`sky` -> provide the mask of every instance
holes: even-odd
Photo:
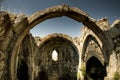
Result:
[[[55,6],[63,4],[66,4],[70,6],[76,7],[86,12],[90,15],[90,17],[97,19],[102,19],[100,18],[108,17],[111,25],[115,19],[119,19],[120,17],[120,0],[4,0],[1,5],[1,10],[6,10],[11,12],[21,14],[19,13],[27,14],[25,15],[29,16],[33,14],[38,11],[43,10],[49,7]],[[38,36],[43,37],[49,35],[47,34],[56,33],[61,33],[66,34],[72,37],[79,37],[81,34],[81,27],[83,26],[82,23],[80,23],[70,18],[66,17],[58,17],[50,19],[49,19],[41,23],[40,23],[36,26],[29,32],[31,32],[33,36]]]

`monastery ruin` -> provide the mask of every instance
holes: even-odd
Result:
[[[22,15],[9,13],[4,11],[0,11],[0,80],[115,80],[115,78],[117,78],[116,80],[120,80],[120,20],[115,20],[112,25],[110,25],[108,20],[109,19],[105,18],[98,20],[94,19],[91,17],[85,12],[75,7],[71,7],[67,5],[59,5],[39,11],[29,16]],[[65,34],[57,34],[59,33],[50,34],[47,36],[43,38],[38,37],[34,37],[30,34],[30,30],[38,24],[48,19],[58,17],[63,17],[61,16],[65,16],[75,20],[83,24],[84,26],[81,31],[82,31],[82,35],[78,37],[74,38],[71,37]],[[53,51],[57,53],[57,59],[55,60],[52,59],[52,55]]]

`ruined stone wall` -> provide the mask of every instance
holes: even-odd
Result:
[[[106,63],[105,65],[106,61],[105,54],[103,53],[104,51],[101,46],[103,44],[101,42],[93,31],[92,31],[85,26],[82,28],[82,34],[80,38],[80,48],[81,60],[81,64],[80,71],[81,71],[83,76],[81,76],[81,79],[84,80],[85,77],[89,78],[87,77],[91,78],[89,77],[90,73],[88,75],[88,71],[86,70],[87,68],[88,63],[87,65],[87,63],[90,59],[94,57],[98,59],[102,65],[103,66],[105,67],[103,68],[101,68],[105,70],[105,71],[105,72],[102,73],[98,73],[99,75],[104,74],[103,76],[106,76],[106,71],[105,69],[106,67],[105,68]],[[97,68],[95,69],[99,72],[99,71],[102,69],[98,68],[98,71]],[[101,26],[101,30],[102,29],[103,26]],[[92,68],[91,66],[91,70],[92,72]],[[103,29],[107,29],[105,28],[103,28]],[[106,19],[105,22],[106,24]],[[99,23],[98,21],[97,24]],[[93,63],[96,61],[92,62]],[[102,22],[101,24],[103,24]],[[94,66],[93,64],[92,66]]]
[[[0,11],[0,57],[1,55],[0,60],[1,60],[0,63],[1,67],[0,65],[1,68],[0,73],[1,74],[0,77],[1,80],[9,80],[7,79],[13,76],[9,76],[12,69],[11,70],[9,66],[12,64],[15,65],[14,62],[15,61],[17,60],[10,61],[10,58],[12,54],[11,53],[15,51],[16,54],[20,52],[16,50],[19,50],[19,44],[16,43],[17,40],[21,33],[21,29],[23,32],[23,28],[20,28],[20,24],[22,27],[24,25],[21,25],[22,22],[20,21],[23,20],[23,22],[25,21],[25,24],[23,23],[25,25],[26,25],[25,17],[26,19],[26,17],[22,15],[18,15],[9,13],[8,12]],[[16,48],[15,50],[15,46],[17,46]],[[13,58],[11,59],[15,59],[17,58]],[[15,68],[13,67],[12,67],[13,69]],[[18,28],[19,25],[19,30]]]
[[[8,13],[6,12],[2,12],[1,10],[0,15],[0,79],[3,80],[8,80],[8,67],[9,69],[8,64],[9,52],[11,47],[10,43],[12,43],[12,39],[14,42],[13,35],[14,35],[15,38],[15,34],[13,34],[12,24],[11,18],[10,17]]]
[[[17,72],[16,67],[18,58],[18,54],[20,54],[20,55],[25,57],[23,57],[23,61],[25,61],[28,66],[28,73],[31,73],[28,75],[33,75],[29,77],[31,78],[29,79],[33,80],[35,76],[36,78],[36,71],[40,69],[37,69],[35,63],[35,58],[36,58],[35,54],[39,53],[39,50],[42,53],[47,53],[44,49],[37,47],[37,45],[41,44],[39,43],[36,45],[34,40],[32,37],[26,38],[25,37],[29,32],[31,28],[32,28],[39,23],[47,19],[56,17],[65,16],[69,17],[83,23],[84,24],[86,28],[82,30],[84,31],[83,35],[79,38],[73,39],[73,43],[76,47],[78,49],[78,53],[80,53],[79,63],[83,61],[84,53],[90,53],[89,51],[93,50],[92,49],[97,53],[98,50],[99,52],[100,52],[99,59],[103,64],[104,61],[107,67],[107,77],[109,78],[114,77],[114,73],[117,71],[118,72],[120,72],[120,27],[120,20],[117,20],[110,26],[107,19],[96,20],[91,18],[84,12],[78,9],[79,8],[70,7],[66,5],[59,5],[61,6],[56,6],[51,8],[45,9],[47,10],[40,11],[34,14],[29,17],[27,17],[24,15],[13,14],[11,13],[0,11],[0,80],[8,80],[8,78],[11,80],[15,80],[16,78]],[[101,51],[99,51],[100,49],[95,49],[99,47],[95,47],[96,44],[95,44],[91,46],[92,43],[90,41],[90,44],[84,46],[84,42],[85,44],[90,34],[92,36],[95,38],[98,43],[97,43],[99,46],[101,48]],[[72,47],[69,47],[71,51],[67,50],[70,53],[74,52],[72,51]],[[61,48],[57,51],[61,52]],[[41,43],[42,41],[42,39],[38,39],[40,40]],[[63,50],[63,53],[64,51],[67,55],[66,51]],[[91,56],[94,56],[94,54],[91,54]],[[65,42],[66,45],[64,45],[67,49],[67,47]],[[93,47],[93,48],[90,48],[90,46]],[[24,55],[24,53],[26,54],[28,55]],[[86,60],[88,59],[90,58],[86,58]],[[103,54],[101,54],[102,51]]]
[[[44,67],[45,73],[46,71],[49,79],[50,80],[56,80],[60,79],[67,77],[68,74],[70,78],[73,78],[73,80],[76,78],[77,80],[76,74],[77,76],[77,68],[79,64],[79,53],[76,46],[75,47],[73,43],[74,43],[76,42],[71,43],[70,41],[69,43],[69,39],[73,41],[75,41],[72,38],[66,35],[62,34],[51,34],[46,37],[41,39],[41,38],[36,37],[36,41],[38,40],[37,44],[39,44],[39,49],[37,53],[36,52],[35,61],[35,65],[38,70],[37,71],[38,74],[41,70],[41,67],[43,67],[42,70]],[[56,50],[58,54],[58,61],[56,61],[52,60],[52,54],[54,50]],[[40,77],[40,75],[36,76],[39,77]],[[68,39],[68,40],[66,39],[67,37]]]
[[[35,66],[34,61],[34,57],[33,57],[36,53],[37,46],[35,41],[31,34],[28,34],[28,36],[27,34],[21,44],[19,54],[18,52],[17,58],[16,71],[17,79],[20,80],[34,80],[35,68],[34,64]]]
[[[119,69],[120,68],[120,63],[119,62],[120,62],[120,54],[119,53],[120,52],[120,45],[119,44],[120,44],[120,21],[119,20],[115,20],[115,22],[110,26],[110,25],[107,18],[104,18],[97,21],[96,22],[97,25],[100,25],[101,27],[100,27],[102,30],[104,30],[105,33],[107,33],[112,40],[112,41],[114,44],[113,45],[114,46],[114,49],[112,50],[112,53],[110,54],[110,56],[106,56],[107,58],[105,59],[105,57],[104,57],[104,51],[101,50],[101,47],[100,47],[101,43],[99,42],[99,39],[97,39],[97,36],[95,35],[96,34],[91,31],[91,30],[88,29],[87,27],[84,27],[82,28],[82,36],[80,37],[80,43],[81,45],[80,45],[81,47],[80,47],[81,53],[82,55],[81,55],[82,57],[81,57],[83,61],[85,61],[85,64],[86,64],[87,60],[89,60],[89,59],[91,56],[96,56],[101,61],[101,63],[103,63],[104,65],[106,65],[107,77],[105,79],[109,80],[108,79],[114,79],[115,75],[116,72],[118,72],[118,76],[120,73],[119,73],[120,71]],[[92,35],[92,37],[94,37],[94,38],[92,38],[94,41],[88,43],[88,45],[87,46],[82,46],[84,43],[86,39],[87,34],[89,36],[89,35]],[[96,44],[93,44],[95,40],[95,43],[97,42],[97,45],[100,45],[95,47]],[[106,63],[106,61],[108,61],[108,65],[105,64],[104,63]],[[85,53],[85,55],[82,54],[82,51]],[[85,47],[85,52],[83,51]],[[87,41],[89,41],[89,39]],[[99,48],[97,49],[97,47]],[[96,39],[96,42],[95,39]],[[100,49],[98,50],[98,49]],[[97,56],[97,55],[99,55]],[[111,57],[109,58],[109,57]],[[92,45],[91,44],[92,44]],[[104,44],[103,45],[104,45]],[[83,49],[83,50],[82,50]],[[100,51],[100,52],[99,51]],[[84,63],[84,62],[83,63]],[[84,64],[83,65],[84,65]]]
[[[106,31],[110,36],[114,44],[114,48],[111,55],[110,56],[109,64],[108,69],[108,76],[115,77],[115,75],[116,71],[119,76],[120,76],[120,20],[115,20],[111,26],[110,29],[109,29]],[[118,78],[120,79],[120,77]]]
[[[63,34],[53,34],[46,36],[48,37],[43,38],[37,37],[33,38],[32,35],[28,34],[24,39],[20,47],[20,52],[19,52],[17,57],[16,72],[17,78],[21,80],[25,78],[23,77],[21,78],[19,77],[23,75],[22,71],[22,69],[26,68],[27,69],[23,71],[25,72],[23,73],[28,74],[23,76],[30,77],[27,79],[32,80],[33,80],[40,77],[39,72],[41,71],[41,67],[45,67],[44,68],[47,73],[48,78],[49,76],[49,80],[51,80],[55,79],[55,80],[59,78],[66,77],[63,75],[67,75],[69,71],[69,75],[71,75],[71,78],[78,78],[76,77],[77,73],[77,68],[79,64],[79,50],[77,50],[79,44],[78,43],[78,38],[75,38],[75,39]],[[59,56],[58,59],[60,60],[57,62],[53,61],[52,58],[52,54],[53,50],[56,50],[58,52]],[[23,67],[24,63],[25,61],[26,67]],[[69,40],[74,42],[73,43],[69,42]],[[75,44],[76,44],[76,46],[74,46]],[[68,38],[68,42],[67,40]],[[39,42],[39,46],[38,44]]]

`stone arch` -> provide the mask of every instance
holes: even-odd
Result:
[[[101,62],[100,63],[103,67],[105,71],[105,74],[103,78],[106,76],[106,69],[107,65],[105,65],[109,63],[109,59],[110,53],[109,55],[106,53],[104,48],[102,47],[103,43],[102,42],[94,32],[85,27],[83,31],[83,34],[81,38],[82,40],[82,42],[81,47],[82,45],[81,52],[81,70],[84,66],[86,70],[88,66],[86,66],[88,61],[93,57],[94,57],[99,61],[97,62]],[[88,49],[90,49],[90,52],[87,48],[90,46],[88,45],[92,45],[94,42],[97,46],[97,49],[95,46],[92,50],[92,46]],[[83,77],[86,78],[86,76]],[[97,53],[95,52],[98,51]],[[92,44],[91,42],[92,40]],[[100,50],[97,50],[98,49]],[[86,73],[87,75],[87,72]]]
[[[75,49],[76,53],[80,53],[79,52],[79,49],[78,51],[79,47],[78,48],[77,44],[74,40],[73,42],[73,38],[65,34],[60,34],[62,33],[58,34],[60,33],[52,33],[54,34],[50,34],[42,39],[39,44],[38,46],[39,48],[43,46],[49,41],[55,38],[61,38],[65,41],[67,42]],[[53,48],[53,50],[54,50],[54,49]],[[78,54],[78,55],[79,55],[80,54]]]
[[[85,62],[92,56],[94,56],[100,60],[103,65],[104,65],[105,61],[106,61],[107,61],[106,54],[105,55],[104,51],[100,45],[100,42],[94,37],[90,34],[86,36],[84,42],[83,40],[83,44],[81,56],[82,62],[84,62],[85,60]],[[92,40],[97,44],[100,49],[102,53],[101,54],[93,53],[92,54],[86,53],[86,50],[91,40]],[[88,55],[90,56],[88,58],[84,58]],[[108,62],[106,62],[106,63],[107,63]]]
[[[65,34],[60,34],[62,33],[58,34],[60,33],[52,33],[54,34],[50,34],[42,39],[39,44],[38,47],[41,48],[42,47],[51,40],[59,38],[66,42],[70,44],[70,47],[71,45],[74,49],[77,54],[78,52],[78,55],[80,55],[79,52],[80,53],[78,49],[79,49],[79,45],[78,47],[77,44],[74,40],[73,42],[73,38]],[[55,50],[58,52],[56,49],[52,49]],[[80,56],[78,56],[78,57],[79,57]]]
[[[20,45],[22,41],[25,36],[29,31],[31,29],[36,25],[45,20],[56,17],[66,16],[71,18],[79,22],[81,22],[95,33],[102,42],[105,45],[102,45],[102,49],[103,47],[105,51],[106,54],[106,52],[111,53],[112,47],[112,42],[108,35],[99,28],[99,27],[93,19],[88,16],[85,12],[75,7],[70,7],[66,5],[59,5],[61,6],[57,6],[46,9],[42,11],[37,12],[32,15],[27,18],[29,19],[25,19],[27,20],[25,21],[29,23],[26,25],[22,25],[22,27],[24,27],[25,28],[18,37],[16,41],[16,45],[14,46],[12,52],[11,50],[11,54],[9,58],[10,63],[9,64],[9,74],[10,80],[15,80],[15,75],[16,77],[15,72],[16,56],[17,53],[19,49],[19,45]],[[21,28],[21,26],[20,24],[18,27],[18,29],[20,25]],[[106,41],[107,39],[107,43]]]
[[[79,64],[79,53],[78,48],[75,44],[71,37],[67,36],[69,35],[62,34],[58,34],[54,33],[56,34],[51,34],[41,40],[39,47],[39,53],[35,54],[35,62],[36,60],[35,65],[40,67],[39,68],[39,70],[42,65],[44,67],[46,72],[47,72],[49,80],[51,78],[52,78],[55,73],[57,75],[53,77],[59,77],[58,78],[61,80],[61,79],[63,80],[63,77],[68,78],[68,76],[64,76],[66,75],[70,75],[69,76],[69,79],[71,76],[72,80],[77,80],[77,71],[76,67],[77,68]],[[58,60],[56,61],[52,60],[52,56],[51,58],[53,50],[56,50],[58,54]]]
[[[54,33],[52,34],[47,35],[49,36],[44,37],[38,46],[41,47],[43,45],[44,45],[45,42],[50,40],[51,39],[56,37],[60,37],[68,41],[69,41],[73,46],[75,42],[73,41],[72,37],[69,36],[65,34],[60,34],[62,33],[58,34],[60,33]]]
[[[84,63],[85,51],[86,51],[86,48],[90,40],[96,41],[95,42],[101,50],[102,51],[102,54],[101,55],[96,55],[96,57],[104,64],[105,63],[105,64],[108,64],[109,63],[109,56],[110,56],[110,53],[107,53],[112,50],[107,49],[110,51],[106,52],[105,46],[107,46],[108,45],[103,43],[103,41],[101,41],[101,39],[97,36],[97,34],[94,33],[93,31],[86,27],[83,27],[82,30],[83,32],[82,32],[81,40],[82,42],[81,42],[81,58]],[[98,57],[97,56],[101,56],[101,58],[103,58],[103,59],[101,59]],[[101,55],[102,55],[102,56]],[[86,61],[87,61],[87,60]]]

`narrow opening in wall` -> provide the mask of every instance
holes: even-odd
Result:
[[[54,61],[58,61],[58,52],[55,50],[53,50],[52,55],[52,60]]]

